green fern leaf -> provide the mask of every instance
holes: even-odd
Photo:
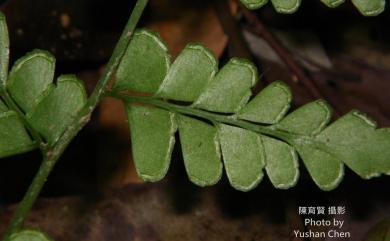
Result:
[[[228,178],[232,186],[238,190],[247,191],[252,189],[262,180],[263,176],[262,170],[265,165],[265,159],[264,150],[261,139],[261,136],[256,133],[240,128],[228,125],[220,124],[219,129],[220,144],[222,150],[225,167]]]
[[[321,0],[321,2],[322,2],[329,7],[332,8],[336,7],[345,2],[345,0]]]
[[[22,230],[22,231],[12,234],[10,238],[10,241],[54,241],[48,237],[43,233],[35,230]]]
[[[34,50],[16,61],[11,70],[7,84],[7,89],[17,103],[26,113],[31,111],[41,99],[44,95],[44,93],[50,86],[54,77],[55,63],[55,59],[49,52],[40,50]]]
[[[182,144],[183,157],[186,170],[190,180],[200,186],[205,186],[212,185],[218,182],[222,175],[222,169],[221,154],[219,145],[217,128],[202,121],[201,121],[181,115],[177,119],[180,137]]]
[[[368,1],[364,0],[352,0],[352,2],[361,13],[362,14],[368,16],[375,16],[379,14],[384,11],[385,7],[385,0],[372,0]]]
[[[269,2],[267,1],[269,0],[241,0],[241,3],[249,9],[256,9],[260,8]]]
[[[0,98],[0,158],[16,154],[25,152],[34,149],[36,145],[32,141],[18,116],[16,112],[8,109],[8,108]],[[2,94],[6,91],[5,86],[8,75],[9,47],[8,32],[5,17],[0,11],[0,90]]]
[[[292,96],[291,92],[288,86],[282,82],[276,81],[271,84],[265,88],[257,95],[242,109],[238,113],[238,118],[254,122],[270,124],[274,124],[280,121],[284,116],[290,107]]]
[[[272,4],[277,12],[282,13],[292,13],[296,11],[299,7],[301,3],[301,0],[271,0]]]
[[[28,53],[20,59],[16,61],[8,75],[9,44],[7,28],[4,15],[0,14],[0,83],[1,96],[4,98],[6,94],[10,96],[23,113],[28,124],[44,138],[48,144],[54,144],[56,141],[69,125],[72,120],[77,113],[86,103],[86,95],[84,85],[74,76],[70,75],[60,76],[57,81],[57,83],[53,83],[55,67],[55,59],[48,51],[36,50]],[[21,153],[36,148],[38,143],[32,141],[22,122],[21,117],[16,111],[12,110],[0,100],[0,157]],[[5,102],[9,105],[9,100]]]
[[[273,185],[277,188],[282,189],[287,189],[294,186],[297,182],[299,177],[299,166],[297,153],[293,147],[282,141],[262,135],[262,140],[265,152],[266,164],[265,169],[268,176]]]
[[[390,129],[388,128],[376,129],[376,124],[363,114],[357,111],[351,111],[328,127],[315,138],[327,144],[333,154],[342,160],[354,171],[362,177],[367,179],[385,173],[390,174]]]
[[[291,91],[284,83],[277,81],[266,87],[250,101],[251,88],[257,80],[258,75],[255,66],[246,60],[232,59],[218,72],[216,68],[216,60],[205,47],[198,45],[188,45],[166,72],[166,76],[157,75],[157,79],[163,79],[159,88],[155,88],[154,96],[141,97],[114,91],[113,96],[125,99],[128,112],[135,164],[140,177],[147,181],[156,181],[162,179],[167,172],[175,139],[175,133],[178,129],[186,171],[190,180],[200,186],[214,185],[220,178],[222,171],[222,161],[231,186],[244,192],[253,189],[262,179],[265,171],[275,188],[290,188],[296,184],[299,176],[298,154],[313,180],[323,190],[333,190],[342,180],[344,173],[344,164],[363,178],[369,178],[383,174],[390,174],[390,129],[376,129],[375,124],[366,117],[354,111],[344,116],[332,124],[328,125],[332,115],[332,110],[324,101],[320,100],[309,103],[286,115],[291,103]],[[160,53],[141,68],[133,69],[135,75],[153,76],[143,71],[154,69],[152,65],[168,59],[167,50],[157,43],[158,37],[155,33],[142,30],[141,35],[153,36],[131,44],[129,49],[137,49],[144,45],[152,47],[147,51]],[[119,87],[133,93],[132,84],[127,84],[123,76],[120,72],[117,76]],[[138,90],[150,85],[155,79],[144,78],[142,83],[138,82]],[[122,68],[126,69],[127,58],[136,56],[129,51],[122,61]],[[171,104],[164,99],[192,102],[185,105]],[[142,106],[132,102],[144,102]]]
[[[352,2],[361,14],[365,16],[375,16],[383,12],[385,8],[386,0],[352,0]],[[301,0],[271,0],[272,4],[277,12],[281,13],[285,13],[289,14],[297,11],[301,3]],[[265,0],[241,0],[241,3],[245,6],[250,9],[257,9],[265,5],[269,1]],[[319,0],[327,6],[332,8],[336,7],[345,2],[345,0]]]
[[[34,129],[38,131],[49,143],[54,143],[69,125],[79,110],[83,107],[86,102],[87,97],[84,88],[83,83],[73,75],[62,75],[57,80],[56,86],[52,85],[45,92],[44,96],[33,110],[27,113],[27,119]]]
[[[86,102],[86,96],[85,89],[81,81],[74,76],[68,75],[59,77],[56,84],[53,83],[55,64],[55,59],[50,53],[40,50],[34,50],[24,56],[15,63],[11,70],[7,84],[7,89],[15,101],[26,114],[27,120],[33,128],[41,134],[49,144],[54,143],[65,130],[77,112],[83,107]]]
[[[217,61],[212,53],[203,46],[198,44],[188,44],[176,59],[169,70],[158,90],[156,96],[164,98],[173,99],[183,101],[193,101],[197,99],[207,85],[215,75],[218,69],[217,66]],[[189,82],[189,78],[194,81]]]
[[[216,112],[229,113],[234,113],[241,109],[248,101],[251,95],[251,88],[257,81],[258,74],[254,65],[248,61],[234,58],[229,61],[208,84],[204,89],[201,94],[196,100],[193,105],[194,107]],[[230,97],[227,99],[223,97],[226,95]]]
[[[129,87],[135,91],[150,93],[155,93],[161,84],[170,66],[170,57],[166,54],[167,48],[165,44],[161,41],[156,33],[148,33],[150,32],[142,29],[136,31],[133,36],[132,40],[125,53],[126,59],[125,57],[119,66],[116,74],[117,76],[116,88],[120,89]],[[146,86],[145,83],[149,83]]]
[[[0,99],[0,158],[12,155],[29,151],[36,147],[30,138],[27,132],[19,118],[16,112],[8,110],[4,103]]]
[[[164,110],[153,108],[147,108],[140,106],[128,106],[128,112],[130,127],[132,129],[131,136],[134,141],[132,147],[136,167],[138,175],[145,180],[150,181],[157,181],[162,179],[167,172],[170,162],[171,155],[175,141],[174,134],[176,132],[177,126],[174,118],[174,114]]]
[[[328,190],[335,188],[340,182],[343,175],[343,166],[340,160],[339,160],[325,150],[326,147],[317,147],[315,142],[310,137],[315,136],[323,130],[330,120],[331,116],[331,109],[324,101],[315,101],[305,105],[288,115],[278,123],[274,125],[274,128],[291,133],[299,137],[293,140],[293,144],[301,157],[315,183],[323,189]],[[310,138],[303,138],[307,136]]]

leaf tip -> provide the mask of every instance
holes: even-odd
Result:
[[[287,14],[291,14],[295,12],[299,9],[301,2],[301,0],[295,0],[295,3],[291,6],[283,6],[277,3],[275,2],[277,1],[271,1],[276,11],[280,13]]]
[[[233,57],[235,58],[230,59],[229,63],[230,62],[233,64],[245,67],[251,72],[252,77],[251,82],[251,86],[253,87],[259,79],[258,71],[256,66],[255,66],[253,62],[247,59],[243,58]]]
[[[372,0],[368,1],[356,0],[352,0],[352,2],[358,10],[363,16],[369,17],[373,17],[378,15],[382,13],[385,9],[386,1],[384,0]]]
[[[10,240],[11,241],[24,241],[28,240],[41,241],[54,241],[45,234],[37,230],[27,229],[15,233],[11,235]]]
[[[265,5],[267,2],[268,4],[268,0],[241,0],[241,3],[247,8],[253,10],[258,9]]]
[[[345,168],[343,163],[340,163],[340,166],[338,175],[332,182],[328,183],[320,183],[313,178],[314,181],[319,188],[324,191],[331,191],[337,188],[343,179],[345,171],[344,170]]]
[[[377,123],[365,113],[361,111],[357,110],[352,110],[350,113],[354,116],[355,116],[363,121],[368,125],[374,128],[378,127],[377,126]]]
[[[208,58],[211,63],[214,67],[215,71],[215,74],[218,70],[218,61],[213,51],[203,44],[201,43],[190,43],[188,44],[187,44],[184,50],[189,49],[203,52]]]
[[[331,8],[334,8],[340,5],[346,1],[344,0],[321,0],[321,2],[325,4],[327,6]]]
[[[159,32],[150,29],[144,28],[140,28],[135,31],[134,36],[145,36],[151,39],[157,43],[161,48],[167,52],[168,52],[168,48],[166,42],[164,41],[159,33]]]
[[[262,180],[264,176],[263,171],[260,171],[258,178],[251,183],[247,185],[242,185],[232,182],[231,183],[232,187],[239,191],[246,192],[248,192],[256,188]]]

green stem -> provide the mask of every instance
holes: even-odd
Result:
[[[20,228],[23,223],[25,217],[31,208],[38,196],[45,182],[55,163],[55,159],[46,156],[43,161],[34,179],[26,193],[22,201],[19,205],[4,236],[3,240],[8,241],[13,233],[17,232]]]
[[[138,0],[121,36],[105,69],[94,90],[83,109],[78,114],[72,123],[62,135],[57,142],[46,149],[44,153],[44,158],[39,170],[23,199],[20,203],[12,220],[3,238],[4,241],[10,240],[11,234],[18,231],[21,227],[25,218],[38,196],[42,188],[58,159],[71,141],[77,134],[88,122],[92,112],[94,110],[101,99],[112,76],[119,64],[126,50],[138,22],[149,0]]]
[[[191,106],[186,106],[174,104],[149,96],[137,96],[131,95],[127,92],[118,92],[114,90],[107,93],[106,95],[112,97],[119,99],[127,103],[141,103],[151,105],[174,113],[192,116],[207,120],[214,124],[218,123],[222,123],[238,127],[264,135],[279,139],[297,148],[303,145],[309,145],[314,148],[321,150],[333,156],[334,152],[331,146],[324,142],[317,139],[310,135],[303,135],[282,130],[272,125],[262,125],[258,123],[254,123],[239,119],[234,115],[230,115],[218,114],[194,108]]]
[[[172,112],[181,114],[194,116],[202,118],[210,121],[214,123],[223,123],[232,125],[236,126],[259,133],[266,135],[272,136],[283,140],[287,142],[292,143],[297,136],[291,133],[276,129],[271,126],[265,126],[238,119],[233,115],[226,115],[216,114],[198,109],[193,108],[189,106],[183,106],[174,104],[158,99],[148,96],[134,96],[123,93],[113,91],[106,94],[115,98],[120,99],[126,102],[138,102],[152,105]]]
[[[138,96],[130,95],[125,92],[120,92],[112,91],[105,94],[108,96],[123,100],[126,103],[142,103],[158,107],[170,111],[170,112],[198,117],[209,121],[213,123],[222,123],[235,126],[261,134],[276,138],[282,140],[295,147],[297,147],[301,145],[310,143],[312,147],[322,150],[332,155],[334,155],[332,148],[325,143],[310,136],[290,132],[279,129],[274,126],[270,125],[267,126],[238,119],[235,115],[230,115],[218,114],[194,108],[190,106],[185,106],[173,104],[150,96]]]

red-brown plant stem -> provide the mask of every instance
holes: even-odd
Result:
[[[302,69],[296,62],[287,48],[283,46],[283,45],[268,29],[256,15],[256,14],[248,10],[244,7],[242,7],[241,10],[244,16],[247,21],[253,28],[253,32],[260,37],[262,37],[270,46],[282,60],[290,70],[302,83],[312,97],[316,99],[324,99],[323,95],[315,84],[305,73]]]

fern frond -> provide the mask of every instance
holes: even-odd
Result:
[[[59,137],[69,125],[73,118],[77,113],[86,103],[86,93],[82,82],[72,75],[65,75],[58,78],[56,83],[53,83],[55,66],[55,59],[49,52],[41,50],[35,50],[27,54],[15,62],[8,76],[9,46],[8,34],[4,16],[0,13],[0,75],[1,79],[0,84],[1,97],[0,102],[0,158],[28,151],[38,147],[39,143],[31,138],[24,124],[26,123],[43,137],[47,144],[51,145],[56,142]],[[12,107],[20,109],[21,116]],[[12,103],[9,102],[5,97],[11,98]],[[14,106],[9,106],[9,104],[14,104]]]
[[[362,15],[367,16],[375,16],[383,12],[386,4],[386,0],[352,0],[352,2]],[[301,0],[270,0],[273,6],[277,12],[282,13],[290,14],[296,12],[301,4]],[[243,5],[250,9],[257,9],[265,5],[269,0],[240,0]],[[319,0],[327,6],[331,8],[336,7],[345,2],[345,0]]]
[[[9,240],[12,241],[24,241],[28,240],[35,241],[53,241],[43,233],[36,230],[34,230],[26,229],[19,232],[12,234]]]
[[[320,100],[309,103],[288,114],[292,96],[289,87],[281,81],[273,82],[251,99],[251,89],[259,78],[255,65],[246,60],[233,58],[218,71],[217,60],[208,49],[198,44],[189,44],[170,66],[166,46],[156,33],[145,30],[138,30],[129,46],[117,73],[117,79],[111,95],[122,99],[126,102],[132,141],[132,147],[136,168],[140,177],[147,181],[158,181],[164,177],[168,169],[175,140],[175,131],[179,132],[185,167],[190,180],[200,186],[212,185],[218,182],[224,168],[231,185],[238,190],[247,191],[253,189],[262,179],[265,171],[275,187],[285,189],[295,185],[299,176],[299,155],[313,180],[322,190],[332,190],[342,181],[345,164],[363,178],[369,178],[383,174],[390,174],[390,129],[377,129],[375,123],[357,111],[352,111],[328,126],[332,113],[330,106],[324,101]],[[144,92],[143,96],[128,95],[128,91]],[[180,105],[171,103],[166,100],[183,101],[188,104]],[[130,67],[132,73],[127,72]]]

